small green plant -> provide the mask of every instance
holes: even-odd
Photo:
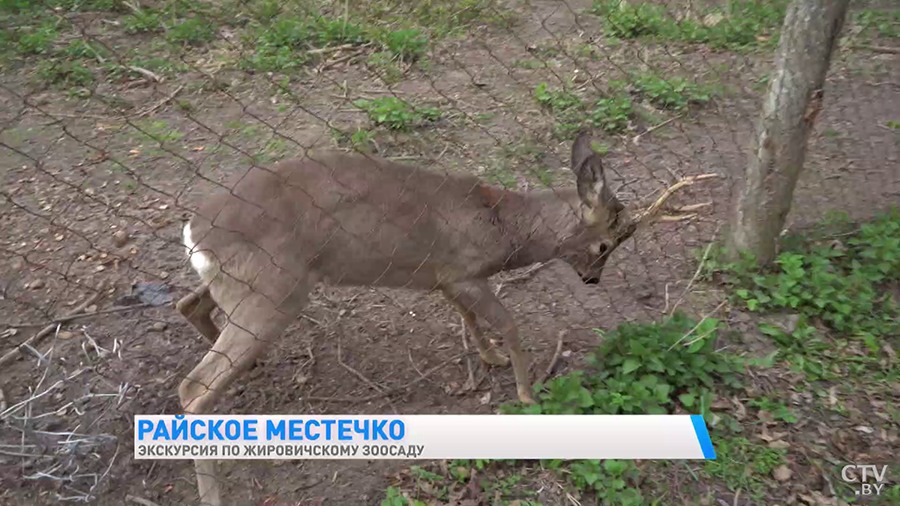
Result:
[[[156,32],[161,31],[163,26],[160,14],[154,10],[148,9],[136,11],[134,14],[122,17],[122,26],[127,33],[133,33]]]
[[[384,37],[384,44],[388,50],[403,60],[409,62],[415,61],[425,54],[429,40],[417,29],[406,29],[387,33]]]
[[[359,129],[350,136],[351,142],[353,145],[355,147],[368,150],[369,148],[374,136],[374,133],[368,130],[363,129]]]
[[[173,25],[166,30],[166,36],[167,40],[175,44],[188,45],[199,45],[213,39],[216,33],[215,29],[215,25],[208,20],[200,17],[196,17],[183,20]]]
[[[566,90],[549,90],[546,83],[540,83],[535,90],[535,97],[537,102],[553,113],[557,118],[556,132],[559,137],[569,137],[582,127],[587,125],[604,130],[609,133],[617,133],[626,129],[633,112],[631,100],[626,96],[598,99],[589,107],[578,95]]]
[[[253,54],[241,61],[241,65],[246,68],[264,71],[286,71],[302,66],[311,59],[306,52],[311,49],[343,44],[360,44],[367,41],[366,33],[360,25],[347,21],[316,17],[310,18],[294,16],[281,17],[273,23],[258,27],[248,39]]]
[[[157,57],[140,58],[129,61],[129,65],[142,68],[159,74],[172,75],[189,70],[190,68],[187,64],[169,59]],[[137,75],[141,75],[135,71],[129,71]]]
[[[141,132],[139,132],[140,136],[145,140],[161,143],[178,141],[184,137],[184,133],[176,129],[170,129],[167,122],[158,120],[154,121],[146,121],[139,125]]]
[[[379,99],[367,100],[361,99],[354,102],[355,106],[367,112],[370,120],[377,125],[383,125],[394,130],[406,130],[426,122],[433,122],[440,118],[441,114],[440,109],[425,107],[414,107],[409,103],[395,97],[384,97]]]
[[[793,424],[798,421],[796,414],[781,401],[767,397],[765,397],[758,399],[751,399],[749,403],[753,406],[765,411],[770,412],[775,420],[782,421],[786,423]]]
[[[889,128],[894,129],[900,129],[900,121],[896,121],[890,120],[886,122],[886,126]]]
[[[58,32],[55,23],[50,22],[46,22],[36,27],[30,27],[22,29],[18,32],[16,47],[20,53],[34,55],[45,54],[49,53],[58,36]]]
[[[777,34],[786,10],[786,0],[730,0],[725,7],[708,9],[700,15],[701,20],[690,18],[677,19],[661,6],[646,2],[627,2],[623,0],[595,0],[592,12],[602,18],[607,36],[629,39],[647,37],[661,40],[694,43],[705,43],[715,48],[730,49],[777,42]]]
[[[562,112],[583,107],[582,100],[576,95],[566,90],[560,90],[554,91],[548,89],[547,83],[541,83],[536,87],[535,96],[538,103],[554,112]]]
[[[60,85],[64,87],[84,87],[93,83],[95,79],[93,73],[79,61],[60,60],[46,60],[39,63],[37,72],[41,80],[53,85]]]
[[[594,3],[593,13],[603,17],[605,22],[607,35],[622,38],[633,38],[659,35],[669,21],[666,17],[664,9],[652,4],[640,3],[636,5],[632,3],[619,0],[610,0]]]
[[[381,79],[388,84],[399,82],[403,77],[403,73],[396,61],[396,56],[392,53],[385,51],[371,53],[367,59],[367,65],[374,69]]]
[[[406,497],[401,494],[400,490],[394,487],[388,487],[386,494],[386,498],[380,502],[380,506],[427,506],[424,502],[409,498]]]
[[[645,504],[643,496],[635,484],[639,473],[633,462],[616,460],[580,460],[571,462],[567,468],[569,480],[576,489],[582,492],[588,491],[596,494],[598,504],[621,506],[641,506]],[[563,466],[563,461],[556,460],[547,462],[547,466],[551,469],[558,469]]]
[[[751,310],[770,310],[784,308],[794,310],[805,316],[819,318],[837,331],[851,335],[895,335],[900,327],[897,304],[889,293],[878,288],[883,283],[900,279],[900,211],[895,209],[888,214],[862,226],[839,247],[828,244],[813,245],[805,250],[784,252],[776,258],[777,272],[760,271],[751,260],[725,266],[731,271],[736,295]]]
[[[622,324],[615,330],[606,334],[602,345],[586,359],[592,371],[576,371],[568,375],[555,378],[546,384],[535,384],[535,391],[540,402],[532,406],[508,406],[503,408],[509,412],[552,414],[661,414],[672,412],[678,405],[691,412],[707,414],[713,398],[713,389],[718,385],[733,388],[741,386],[738,374],[745,367],[739,359],[715,351],[715,341],[721,322],[709,317],[698,324],[681,313],[677,313],[670,319],[660,324]]]
[[[860,33],[867,34],[876,34],[882,37],[896,38],[900,37],[900,9],[877,10],[866,9],[856,12],[853,16],[853,20],[860,28]]]
[[[512,61],[511,66],[520,68],[533,69],[544,68],[546,65],[542,62],[538,60],[532,59],[516,59]]]
[[[700,86],[680,78],[664,79],[655,75],[646,74],[633,77],[634,88],[651,103],[662,109],[669,109],[677,111],[682,111],[692,104],[704,104],[710,101],[711,93]]]
[[[62,50],[62,54],[70,58],[89,58],[94,59],[103,56],[106,52],[102,47],[80,39],[73,41]]]
[[[597,100],[593,107],[589,112],[589,120],[592,125],[609,133],[618,133],[624,131],[628,126],[629,120],[632,114],[632,104],[630,99],[626,97],[613,97],[615,98],[601,99]]]

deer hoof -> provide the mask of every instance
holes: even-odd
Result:
[[[495,366],[506,367],[510,362],[509,358],[504,355],[495,348],[491,348],[487,350],[480,353],[481,360],[486,364]]]
[[[527,389],[522,388],[517,390],[518,396],[520,401],[524,404],[531,405],[536,404],[536,402],[533,398],[530,393]]]

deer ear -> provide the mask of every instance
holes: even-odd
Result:
[[[601,160],[599,154],[595,153],[591,147],[591,140],[589,134],[582,132],[574,142],[572,152],[572,169],[576,176],[578,195],[589,208],[597,208],[604,201],[609,200],[610,193],[607,187]]]
[[[578,135],[572,146],[571,169],[577,174],[580,166],[590,157],[595,154],[591,146],[591,135],[587,132],[583,132]]]

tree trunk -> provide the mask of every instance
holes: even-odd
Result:
[[[832,52],[837,43],[850,0],[794,0],[788,7],[776,57],[776,69],[766,96],[753,145],[753,153],[746,167],[743,179],[736,181],[733,210],[727,244],[730,254],[735,258],[739,251],[750,252],[762,264],[771,262],[776,254],[776,244],[790,210],[793,192],[804,162],[809,133],[822,105],[824,83]]]

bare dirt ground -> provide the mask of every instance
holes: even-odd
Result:
[[[435,124],[401,133],[373,128],[377,154],[439,170],[498,176],[521,189],[538,186],[544,173],[558,186],[572,182],[566,166],[570,142],[552,136],[554,119],[534,102],[534,88],[542,82],[598,94],[636,68],[713,83],[723,91],[706,106],[653,131],[639,119],[621,134],[596,136],[610,150],[605,159],[624,198],[633,202],[672,182],[672,176],[719,172],[721,180],[685,191],[680,201],[713,203],[696,221],[653,226],[615,252],[600,286],[584,286],[566,266],[554,263],[519,280],[506,273],[494,280],[504,303],[516,317],[536,377],[546,368],[561,332],[565,331],[564,351],[555,375],[578,369],[600,338],[593,328],[608,330],[625,321],[654,321],[667,314],[696,269],[695,252],[716,237],[727,217],[731,183],[746,162],[762,89],[758,84],[771,68],[772,51],[716,52],[702,45],[659,44],[606,38],[597,17],[583,13],[589,2],[538,1],[509,5],[515,21],[509,25],[475,25],[434,45],[427,69],[413,67],[395,83],[364,63],[310,64],[282,82],[280,74],[239,70],[218,63],[236,55],[236,28],[222,25],[211,43],[171,57],[183,66],[159,80],[128,72],[98,79],[89,98],[35,81],[40,55],[9,60],[0,76],[0,162],[3,190],[0,205],[0,343],[5,352],[100,289],[92,311],[133,304],[137,282],[169,287],[175,301],[197,283],[179,242],[182,222],[205,194],[237,181],[251,157],[263,165],[314,147],[347,147],[329,128],[351,133],[371,126],[364,112],[352,107],[353,99],[393,96],[446,111]],[[196,489],[191,461],[137,461],[132,458],[132,415],[180,412],[176,387],[208,347],[168,304],[80,319],[60,326],[31,354],[3,367],[0,379],[5,405],[12,406],[62,382],[0,429],[0,504],[48,504],[88,497],[96,504],[124,504],[129,494],[163,505],[196,503]],[[215,408],[219,413],[492,413],[516,396],[511,369],[486,369],[473,360],[478,388],[466,391],[467,365],[462,359],[461,320],[439,295],[396,290],[320,287],[303,316]],[[900,120],[899,56],[844,46],[836,53],[825,89],[825,105],[810,141],[806,167],[789,218],[789,231],[803,230],[835,210],[846,211],[853,221],[864,220],[900,202],[899,130],[885,125]],[[724,481],[678,465],[649,467],[646,479],[671,491],[664,504],[759,504],[806,504],[804,496],[836,505],[830,477],[812,461],[892,463],[896,480],[899,419],[881,420],[885,403],[897,406],[900,384],[877,385],[842,399],[845,414],[826,417],[814,409],[814,401],[790,390],[799,378],[776,368],[750,382],[756,390],[784,397],[801,416],[800,425],[747,420],[749,433],[783,432],[794,480],[779,483],[766,475],[769,486],[762,497],[735,494]],[[229,498],[236,504],[379,504],[388,485],[409,483],[408,463],[400,461],[245,461],[219,464]],[[122,13],[77,12],[64,14],[79,29],[65,32],[72,40],[89,33],[121,54],[152,43],[154,34],[127,34],[116,26]],[[516,471],[501,467],[493,475],[497,480],[519,473],[542,504],[577,504],[559,477],[535,464]],[[755,329],[755,317],[727,304],[718,315],[746,337],[736,345],[761,356],[772,347]],[[710,312],[725,296],[715,285],[702,285],[680,305],[696,317]],[[400,393],[366,402],[338,403],[309,398],[361,397],[376,393],[351,368],[383,388],[400,387]]]

